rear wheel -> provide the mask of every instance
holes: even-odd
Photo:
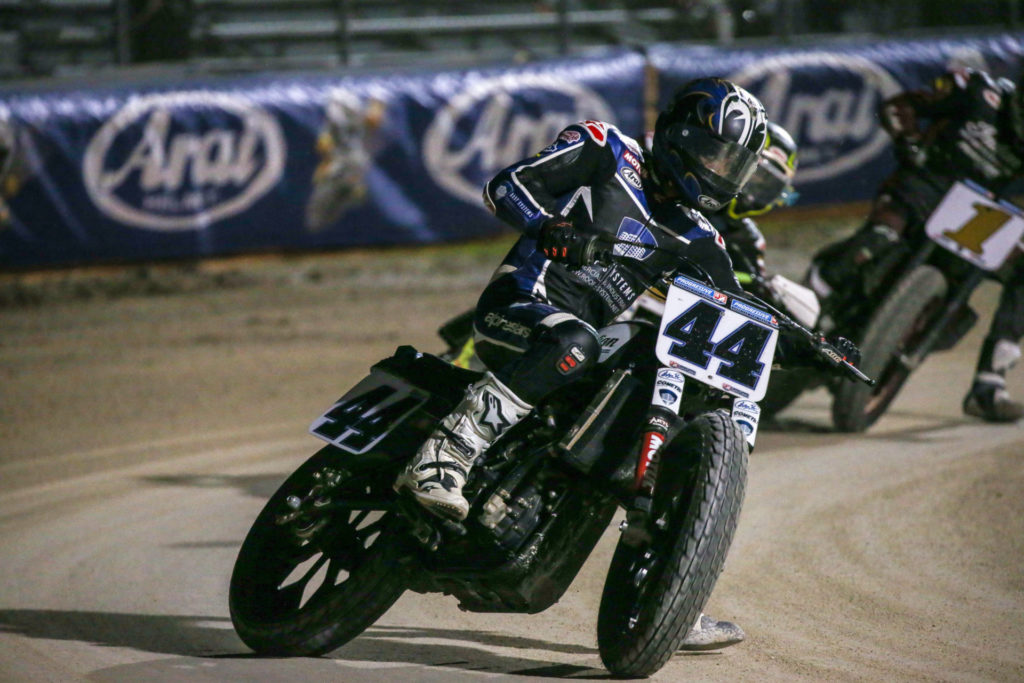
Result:
[[[667,522],[663,530],[655,530],[651,542],[636,548],[619,541],[604,587],[598,619],[598,644],[603,664],[616,676],[642,677],[655,673],[676,652],[708,599],[724,563],[736,527],[745,490],[748,450],[743,432],[727,413],[715,412],[697,417],[667,446],[661,464],[655,513]]]
[[[895,289],[874,314],[866,330],[860,347],[862,358],[861,371],[878,381],[874,387],[851,380],[843,380],[836,389],[832,407],[833,423],[838,430],[846,432],[863,432],[881,417],[902,388],[914,368],[907,360],[914,355],[944,303],[947,290],[946,280],[939,270],[931,266],[924,265],[916,268],[900,280]]]
[[[327,447],[307,461],[283,483],[256,519],[239,552],[230,583],[229,604],[232,621],[243,642],[257,652],[280,655],[318,655],[335,649],[370,627],[404,592],[397,535],[392,532],[393,515],[383,510],[360,509],[361,501],[369,507],[385,507],[379,503],[390,497],[390,477],[380,477],[379,468],[344,469],[338,463],[338,452]]]

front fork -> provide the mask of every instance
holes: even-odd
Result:
[[[663,518],[653,519],[653,504],[656,488],[661,452],[669,437],[681,423],[680,414],[685,378],[683,372],[662,366],[657,372],[651,402],[647,412],[637,460],[633,500],[626,512],[626,520],[622,528],[624,542],[637,547],[651,542],[651,527],[660,528],[668,521]],[[750,449],[754,446],[760,414],[758,403],[737,397],[733,402],[732,417],[742,430]]]
[[[632,503],[627,510],[627,520],[622,528],[624,541],[630,545],[639,546],[650,542],[651,517],[661,451],[669,436],[678,427],[680,420],[679,413],[682,402],[685,380],[682,372],[668,367],[660,367],[657,372],[650,404],[646,414],[637,462],[634,485],[635,493]]]

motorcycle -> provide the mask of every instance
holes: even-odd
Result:
[[[232,622],[243,642],[257,652],[278,655],[317,655],[334,650],[369,628],[406,590],[452,594],[464,611],[538,614],[561,598],[621,506],[628,512],[607,575],[597,617],[598,647],[603,664],[616,676],[648,676],[659,670],[677,649],[709,598],[731,543],[744,496],[748,454],[756,439],[759,401],[766,393],[780,330],[791,333],[838,373],[871,381],[823,339],[760,300],[717,291],[698,265],[682,260],[677,271],[664,274],[665,305],[660,321],[634,320],[613,323],[601,330],[602,351],[595,370],[546,399],[477,458],[464,490],[471,512],[462,523],[436,517],[391,486],[407,461],[480,374],[405,345],[373,367],[368,375],[311,424],[310,433],[327,443],[284,482],[256,518],[241,547],[231,577],[229,599]]]
[[[832,317],[831,330],[857,342],[864,358],[863,370],[879,380],[873,388],[846,381],[834,382],[832,416],[835,427],[842,432],[862,432],[882,416],[912,374],[931,353],[951,349],[975,324],[979,316],[968,304],[971,294],[985,278],[996,275],[1017,251],[1024,229],[1024,211],[975,183],[962,181],[954,183],[922,224],[908,227],[905,240],[882,255],[862,279],[866,290],[832,305],[822,314]]]

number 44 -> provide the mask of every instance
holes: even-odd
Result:
[[[676,342],[669,347],[668,353],[706,370],[712,356],[723,361],[717,371],[718,375],[746,387],[754,388],[765,366],[759,360],[772,331],[751,321],[745,322],[716,343],[711,341],[723,315],[723,310],[704,301],[698,301],[666,326],[663,334]]]

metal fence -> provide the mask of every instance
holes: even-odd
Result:
[[[249,70],[383,66],[418,63],[454,65],[497,61],[516,62],[581,53],[611,46],[638,46],[665,41],[722,44],[753,42],[789,43],[857,35],[919,35],[923,32],[948,32],[1013,29],[1021,25],[1021,0],[857,0],[639,0],[604,2],[597,0],[537,0],[528,4],[509,0],[441,0],[430,4],[414,0],[0,0],[0,77],[91,73],[98,69],[142,63],[185,64],[195,70]]]

